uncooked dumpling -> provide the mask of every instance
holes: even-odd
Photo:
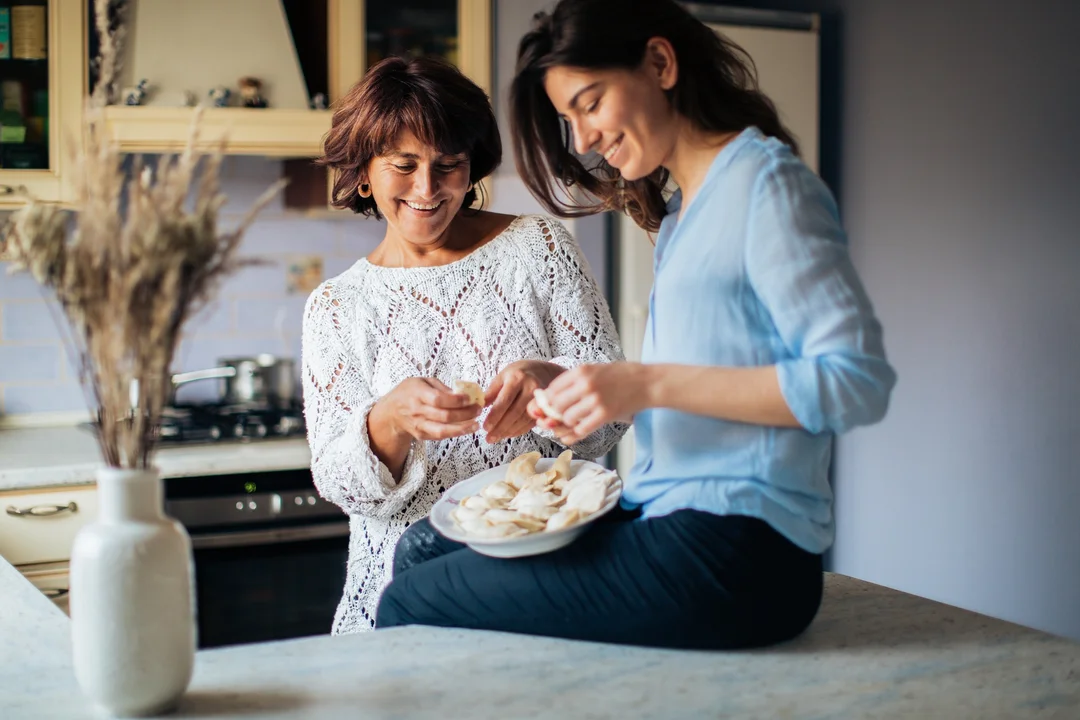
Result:
[[[493,508],[502,507],[504,503],[500,503],[499,501],[479,495],[475,495],[464,498],[461,502],[461,506],[468,508],[484,510]]]
[[[562,414],[552,406],[545,389],[535,389],[534,395],[537,405],[547,418],[558,422],[562,422],[563,418]]]
[[[541,521],[545,521],[558,512],[557,507],[546,505],[525,505],[516,510],[520,515],[526,517],[534,518]]]
[[[460,506],[451,511],[451,517],[457,522],[462,523],[482,517],[487,510],[483,509]]]
[[[532,451],[523,454],[514,459],[508,466],[505,482],[515,488],[520,488],[526,479],[536,473],[536,465],[542,455],[537,451]]]
[[[456,394],[462,394],[467,395],[474,404],[484,407],[485,396],[484,392],[480,385],[474,382],[463,380],[454,380],[452,384],[452,392]]]
[[[570,480],[571,462],[573,455],[573,451],[569,449],[560,454],[550,469],[556,473],[556,479]]]
[[[481,495],[489,499],[510,501],[516,494],[517,490],[504,482],[494,482],[485,487],[481,492]]]
[[[538,490],[546,490],[552,482],[557,478],[557,472],[553,469],[548,471],[534,474],[524,480],[519,490],[529,489]]]
[[[564,501],[562,497],[551,492],[529,488],[519,490],[517,495],[510,501],[509,506],[512,509],[520,509],[526,506],[555,506],[560,504]]]
[[[575,509],[569,508],[565,508],[560,510],[547,520],[546,527],[546,531],[553,531],[563,529],[572,525],[582,518],[582,513]]]
[[[573,485],[569,490],[566,496],[566,507],[578,510],[585,514],[590,514],[596,512],[603,506],[607,492],[607,485],[600,478],[582,483]]]
[[[531,532],[544,529],[545,525],[545,521],[535,518],[526,516],[516,511],[507,509],[494,509],[486,512],[484,516],[485,520],[494,525],[505,523],[511,523],[523,528]]]

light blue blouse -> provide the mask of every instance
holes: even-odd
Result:
[[[781,393],[803,429],[756,426],[656,408],[635,416],[637,460],[624,485],[623,505],[641,507],[646,518],[688,508],[724,515],[745,515],[763,519],[797,545],[814,553],[824,552],[833,542],[832,492],[828,480],[832,435],[882,419],[897,376],[885,357],[881,327],[851,262],[835,202],[826,185],[783,144],[750,127],[725,146],[715,158],[698,193],[680,220],[681,192],[672,197],[657,238],[654,283],[642,356],[644,362],[715,366],[777,366]]]

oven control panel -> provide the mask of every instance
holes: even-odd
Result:
[[[320,497],[313,485],[309,471],[305,470],[213,476],[193,478],[178,478],[166,480],[164,511],[189,529],[255,524],[291,523],[296,520],[341,520],[344,514],[340,508]]]

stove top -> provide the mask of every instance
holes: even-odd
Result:
[[[279,408],[262,405],[185,404],[164,407],[157,431],[161,446],[212,443],[245,442],[305,436],[306,430],[302,408],[297,402],[288,407]],[[85,423],[89,429],[96,432],[97,423]]]
[[[246,441],[297,436],[303,436],[306,430],[302,409],[297,403],[284,408],[257,405],[182,404],[164,408],[158,430],[161,444],[185,443],[211,443],[233,441]]]

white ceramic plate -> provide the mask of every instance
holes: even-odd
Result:
[[[431,525],[447,539],[465,544],[477,552],[493,557],[510,558],[541,554],[552,551],[570,544],[584,532],[589,524],[613,509],[621,496],[622,482],[618,475],[598,464],[582,460],[573,460],[571,464],[571,478],[586,467],[613,474],[614,480],[608,489],[604,505],[597,511],[575,524],[556,531],[540,531],[516,537],[496,538],[477,538],[466,534],[453,521],[451,513],[465,497],[477,494],[490,483],[504,479],[509,465],[502,466],[485,471],[448,489],[433,507],[430,516]],[[537,466],[538,472],[547,471],[556,460],[550,458],[538,460]]]

